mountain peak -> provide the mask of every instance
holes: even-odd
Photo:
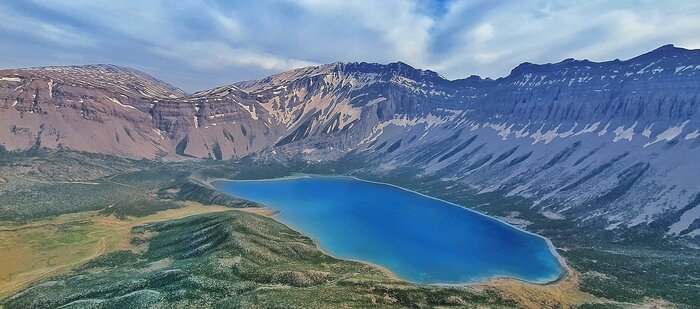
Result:
[[[110,73],[122,73],[144,75],[149,75],[146,73],[133,68],[111,64],[102,64],[95,64],[73,65],[64,66],[56,65],[40,67],[31,67],[19,69],[17,70],[23,70],[39,72],[43,71],[48,72],[56,72],[66,70],[94,71],[98,71]]]
[[[673,44],[665,44],[654,50],[651,52],[658,51],[670,50],[679,49],[683,49],[677,47]]]
[[[116,92],[137,96],[171,98],[181,97],[185,95],[184,91],[137,69],[110,64],[88,64],[86,65],[60,66],[32,67],[28,68],[0,70],[0,72],[4,72],[26,76],[34,76],[38,78],[57,83],[63,83],[93,87],[107,88],[112,89]]]
[[[662,56],[677,54],[692,51],[687,49],[676,46],[672,44],[667,44],[659,47],[646,53],[645,53],[631,59],[635,59],[642,58],[651,56],[652,57],[664,57]]]

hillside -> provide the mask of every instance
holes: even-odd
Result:
[[[690,239],[700,235],[700,214],[698,208],[700,166],[694,161],[698,154],[700,119],[699,111],[700,51],[666,46],[626,61],[617,60],[598,63],[568,59],[556,64],[537,65],[526,63],[515,68],[509,76],[495,80],[476,77],[450,81],[433,72],[415,69],[405,64],[336,64],[297,70],[240,85],[257,97],[272,116],[288,126],[288,133],[275,144],[275,155],[265,151],[261,156],[281,161],[329,162],[348,160],[357,172],[381,177],[406,170],[413,171],[405,176],[423,182],[438,180],[448,186],[453,196],[497,195],[523,197],[541,215],[552,221],[568,222],[614,239],[664,238],[668,236],[682,236]]]
[[[189,96],[176,88],[136,70],[108,65],[89,65],[85,66],[0,70],[0,118],[3,124],[0,128],[1,144],[6,150],[24,150],[34,147],[53,149],[64,149],[114,155],[131,158],[145,158],[152,159],[168,155],[221,158],[243,155],[262,148],[268,143],[265,136],[270,128],[268,117],[261,113],[258,118],[258,103],[234,87],[225,87],[208,92],[204,95],[196,94]]]
[[[134,70],[108,66],[58,67],[0,71],[0,143],[7,151],[40,148],[77,150],[135,158],[208,158],[222,160],[254,154],[257,159],[281,162],[354,163],[353,171],[378,177],[411,169],[414,181],[434,179],[450,183],[454,195],[516,197],[525,199],[538,216],[554,221],[569,222],[613,239],[683,238],[691,241],[700,237],[700,175],[700,165],[695,163],[700,143],[700,87],[700,52],[667,45],[632,59],[597,62],[569,59],[551,64],[524,63],[513,69],[510,75],[494,80],[474,76],[450,81],[435,72],[413,68],[406,64],[336,63],[293,70],[255,81],[248,81],[189,94]]]

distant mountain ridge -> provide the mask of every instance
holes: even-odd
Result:
[[[537,212],[554,220],[566,219],[607,231],[649,229],[668,236],[700,237],[700,164],[696,164],[700,149],[700,50],[689,50],[667,45],[631,59],[600,62],[569,59],[550,64],[523,63],[512,70],[508,76],[496,79],[469,78],[449,80],[432,71],[416,69],[406,64],[336,63],[297,69],[252,81],[247,81],[190,94],[134,70],[108,66],[64,67],[0,70],[0,145],[11,151],[33,147],[62,148],[140,158],[187,157],[222,159],[251,155],[283,162],[291,160],[332,162],[343,158],[363,161],[366,172],[381,173],[403,168],[418,169],[420,177],[430,176],[458,182],[471,191],[483,194],[497,192],[505,196],[520,196],[531,200]]]
[[[4,125],[0,127],[1,145],[8,150],[21,150],[36,146],[57,149],[68,149],[150,159],[171,154],[177,156],[210,157],[218,159],[228,158],[258,150],[267,144],[266,140],[259,141],[255,135],[268,130],[267,124],[258,124],[266,116],[254,120],[256,102],[233,85],[228,92],[210,90],[208,96],[199,94],[187,95],[179,89],[139,71],[110,65],[90,65],[82,66],[0,70],[0,119]],[[217,125],[222,128],[213,132],[209,128]],[[240,128],[249,124],[248,130]]]

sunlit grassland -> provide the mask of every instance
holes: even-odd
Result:
[[[50,276],[66,273],[76,266],[100,255],[120,250],[143,250],[129,243],[131,230],[136,225],[180,218],[192,215],[228,210],[231,208],[216,206],[206,206],[191,202],[181,202],[185,207],[167,210],[143,217],[128,217],[120,219],[113,215],[105,216],[95,212],[62,215],[52,218],[26,223],[0,222],[0,283],[0,299],[7,297],[34,282]]]
[[[621,308],[643,303],[657,304],[663,299],[673,301],[678,308],[691,308],[697,303],[698,253],[660,244],[639,245],[645,242],[616,243],[600,235],[599,230],[578,228],[572,221],[548,220],[530,208],[530,203],[512,197],[504,198],[497,193],[478,194],[438,176],[416,178],[417,170],[409,169],[375,172],[357,167],[372,166],[369,162],[352,161],[313,165],[302,163],[283,165],[246,160],[225,162],[194,160],[179,162],[142,162],[74,152],[48,152],[30,155],[0,153],[0,308],[23,308],[49,300],[59,303],[70,299],[111,298],[117,308],[135,304],[118,302],[119,297],[133,295],[122,300],[149,301],[150,292],[141,288],[144,281],[156,291],[174,297],[164,306],[191,305],[193,300],[223,307],[298,308],[321,307],[445,307],[495,307],[562,308],[579,305],[583,308]],[[282,227],[271,219],[252,215],[213,220],[225,220],[216,233],[201,233],[208,238],[225,233],[231,238],[216,250],[188,258],[176,258],[183,252],[191,252],[180,239],[197,232],[190,228],[178,227],[161,236],[134,237],[144,226],[204,213],[256,205],[229,197],[206,185],[211,179],[257,179],[287,176],[296,173],[350,175],[396,185],[463,205],[472,205],[475,210],[502,217],[515,213],[528,224],[526,229],[550,238],[573,272],[557,284],[539,286],[512,280],[493,281],[469,288],[425,287],[392,280],[375,268],[319,255],[310,239],[300,239],[295,231]],[[325,273],[332,275],[308,286],[294,286]],[[66,286],[47,286],[56,282],[65,282]],[[229,217],[228,213],[220,212],[213,217]],[[177,269],[178,278],[168,277]],[[149,251],[151,244],[164,242]],[[163,229],[154,225],[146,230]],[[176,290],[188,295],[177,296]],[[269,216],[269,210],[258,210]]]
[[[171,215],[159,214],[161,222],[137,224],[131,229],[130,243],[139,246],[144,245],[142,250],[125,251],[121,250],[105,254],[80,265],[64,275],[44,279],[4,300],[3,305],[7,308],[99,307],[104,308],[158,307],[187,308],[338,308],[436,308],[440,307],[471,308],[482,306],[493,308],[512,308],[516,303],[500,296],[497,291],[488,288],[421,286],[393,279],[377,268],[357,262],[340,260],[327,255],[317,248],[313,240],[269,218],[255,214],[232,210],[224,212],[201,214],[173,220],[166,220]]]

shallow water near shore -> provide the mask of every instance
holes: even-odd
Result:
[[[337,257],[374,263],[386,268],[402,279],[421,284],[467,284],[494,278],[507,277],[535,283],[547,283],[557,280],[564,271],[546,239],[518,229],[495,219],[447,202],[389,185],[370,182],[347,177],[307,176],[295,178],[284,178],[265,180],[242,180],[215,182],[215,186],[226,193],[262,204],[279,211],[275,218],[291,227],[314,238],[324,250]]]

